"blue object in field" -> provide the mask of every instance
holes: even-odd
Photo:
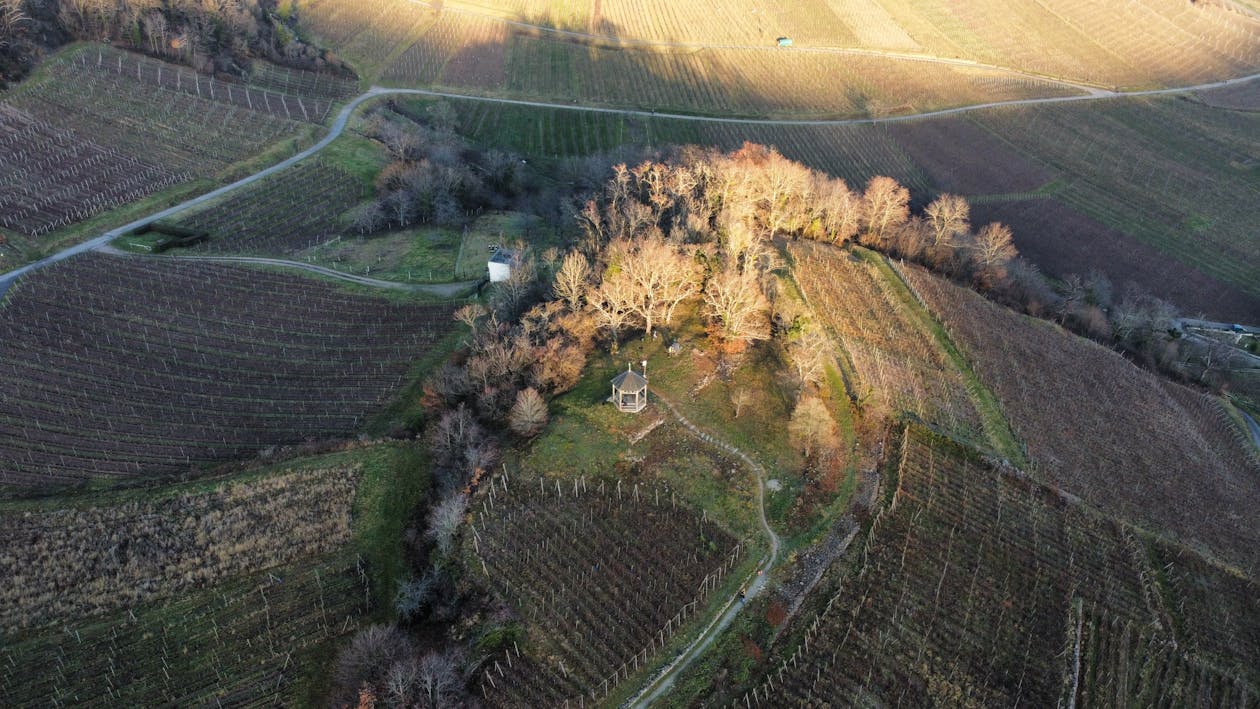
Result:
[[[1232,332],[1245,332],[1245,328],[1239,324],[1233,324],[1231,328]]]
[[[786,37],[778,37],[777,42],[778,46],[783,47],[788,47],[792,46],[793,42],[792,38]]]

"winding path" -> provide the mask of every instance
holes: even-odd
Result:
[[[433,284],[412,284],[371,278],[299,261],[262,257],[238,256],[156,255],[136,254],[120,250],[107,244],[96,249],[100,253],[136,258],[171,259],[225,263],[241,263],[299,269],[347,282],[370,287],[421,293],[452,299],[465,294],[477,285],[478,281],[474,280]]]
[[[1024,106],[1094,100],[1179,94],[1236,85],[1260,78],[1260,72],[1243,77],[1184,87],[1124,92],[1093,89],[1083,95],[1012,100],[969,105],[927,112],[886,117],[841,119],[761,119],[662,113],[634,109],[586,106],[551,102],[501,98],[434,90],[373,87],[353,99],[340,110],[327,135],[310,147],[278,163],[242,179],[116,228],[94,238],[0,275],[0,300],[20,276],[73,256],[104,247],[112,240],[134,229],[205,203],[285,169],[321,151],[341,135],[354,111],[363,103],[379,97],[394,95],[416,95],[510,105],[699,122],[779,126],[809,126],[856,125],[905,122],[1007,106]]]
[[[753,472],[757,490],[757,509],[760,523],[770,547],[768,552],[742,585],[745,597],[750,600],[767,586],[770,573],[776,564],[780,549],[780,539],[770,526],[765,515],[764,493],[767,475],[765,469],[741,450],[723,440],[701,430],[681,414],[670,401],[654,392],[656,398],[691,434],[704,442],[738,458]],[[716,638],[744,607],[738,592],[728,599],[719,612],[696,638],[684,648],[625,704],[634,707],[647,707],[670,689],[681,672],[713,643]]]
[[[40,260],[0,275],[0,299],[9,287],[22,275],[73,256],[106,246],[113,240],[137,228],[207,202],[287,168],[321,151],[341,135],[353,112],[363,103],[379,95],[371,90],[353,99],[341,109],[327,135],[312,146],[278,163],[237,181],[111,230],[99,236],[66,249]]]

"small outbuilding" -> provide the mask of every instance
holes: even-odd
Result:
[[[645,377],[633,371],[628,364],[627,371],[620,374],[612,380],[612,401],[620,411],[635,413],[642,411],[647,405],[647,381]]]
[[[489,281],[493,283],[507,281],[511,276],[512,269],[519,264],[519,255],[514,249],[498,248],[490,258],[488,264]]]

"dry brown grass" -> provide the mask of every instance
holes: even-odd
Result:
[[[325,470],[281,473],[253,481],[226,483],[208,491],[175,494],[141,501],[107,502],[47,511],[16,506],[0,515],[0,577],[7,580],[0,588],[0,628],[12,631],[128,607],[146,601],[203,588],[225,577],[261,571],[336,550],[350,539],[350,517],[358,468],[331,468]]]
[[[811,242],[794,242],[791,246],[795,277],[822,324],[834,335],[847,354],[859,379],[859,397],[872,393],[888,407],[910,413],[964,437],[976,438],[981,430],[980,419],[968,394],[963,376],[944,355],[931,336],[906,314],[906,306],[891,293],[881,274],[869,262],[840,249]]]

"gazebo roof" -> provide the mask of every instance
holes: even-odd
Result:
[[[612,386],[621,391],[628,392],[634,392],[641,391],[647,388],[647,380],[642,376],[636,372],[629,370],[620,374],[612,380]]]

